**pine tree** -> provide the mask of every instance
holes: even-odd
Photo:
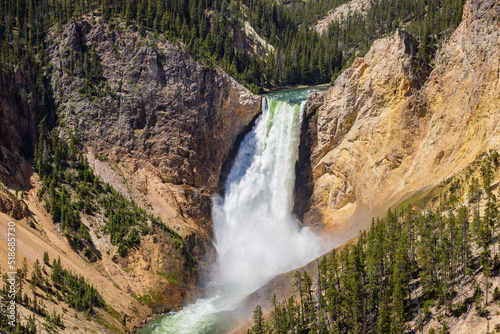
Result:
[[[391,333],[391,316],[390,311],[389,298],[385,292],[384,291],[381,295],[377,320],[377,330],[379,334]]]
[[[254,311],[253,315],[254,325],[252,328],[252,333],[255,334],[263,334],[265,333],[264,328],[264,324],[262,308],[260,305],[257,305]]]
[[[408,244],[405,235],[403,235],[399,244],[393,268],[392,281],[393,288],[392,297],[392,304],[391,325],[390,334],[402,333],[404,332],[405,316],[405,303],[407,295],[406,288],[408,267],[409,263],[407,255],[408,254],[407,247]]]

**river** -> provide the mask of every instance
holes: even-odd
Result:
[[[311,88],[278,91],[263,96],[262,111],[253,128],[243,139],[233,165],[227,179],[224,196],[213,197],[213,220],[218,261],[214,265],[211,286],[213,287],[211,295],[184,307],[181,311],[169,313],[159,317],[147,324],[140,332],[146,334],[183,334],[222,333],[231,325],[226,321],[228,312],[236,308],[240,301],[275,276],[304,265],[320,255],[323,250],[319,238],[307,228],[301,228],[299,220],[292,214],[295,177],[295,164],[297,160],[301,125],[306,99]]]

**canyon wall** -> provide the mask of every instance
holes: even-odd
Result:
[[[202,257],[203,250],[196,251],[196,240],[200,240],[209,248],[211,235],[210,216],[210,195],[217,191],[222,165],[231,158],[238,138],[260,111],[260,99],[219,69],[207,70],[182,48],[162,39],[157,39],[149,32],[142,35],[122,23],[115,26],[101,22],[93,23],[85,19],[78,23],[72,19],[65,27],[61,35],[55,32],[50,36],[49,49],[52,69],[51,80],[60,119],[67,128],[72,129],[87,147],[93,166],[102,172],[103,180],[111,183],[125,195],[141,202],[169,225],[176,227],[181,234],[194,242],[195,255]],[[97,80],[98,92],[87,92],[81,88],[88,78],[77,69],[82,58],[97,58],[102,74]],[[101,168],[103,160],[114,167],[115,173],[105,166]]]
[[[57,135],[69,142],[70,134],[74,135],[96,175],[153,215],[160,217],[165,224],[182,237],[182,248],[166,233],[143,236],[138,247],[131,248],[126,256],[118,256],[107,235],[100,230],[99,214],[89,215],[81,214],[81,221],[87,227],[100,258],[94,263],[86,262],[68,243],[43,207],[43,198],[37,198],[40,183],[30,163],[38,136],[37,127],[41,119],[38,100],[34,94],[34,83],[24,77],[21,69],[17,69],[0,87],[0,212],[0,227],[6,227],[9,220],[15,219],[23,233],[20,237],[19,259],[25,257],[30,267],[47,251],[51,259],[61,257],[63,266],[85,277],[103,296],[111,312],[98,312],[116,331],[130,330],[153,313],[177,308],[198,296],[208,274],[208,266],[215,258],[211,217],[211,196],[220,190],[221,180],[237,149],[240,139],[260,112],[261,99],[218,68],[206,68],[192,57],[181,44],[175,45],[149,32],[141,32],[118,21],[104,22],[99,18],[85,17],[78,21],[71,20],[59,30],[55,28],[45,37],[49,64],[43,71],[50,84],[50,102],[56,112],[45,117],[45,129],[54,128]],[[63,321],[83,330],[87,327],[102,333],[110,328],[96,320],[75,320],[61,311],[60,306],[46,300],[47,308],[55,307],[63,316]],[[192,263],[186,252],[192,254],[196,263]]]
[[[310,199],[304,217],[305,224],[338,232],[339,242],[355,236],[360,229],[366,227],[371,215],[382,215],[388,207],[412,198],[469,163],[480,153],[498,147],[500,136],[498,125],[500,118],[500,6],[495,0],[469,1],[465,4],[462,23],[438,51],[430,75],[415,60],[415,43],[409,34],[400,29],[391,36],[375,41],[365,58],[359,58],[337,78],[333,85],[323,96],[324,103],[315,110],[316,116],[308,118],[315,130],[310,132],[311,148],[303,159],[311,165]]]

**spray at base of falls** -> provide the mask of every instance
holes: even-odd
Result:
[[[219,274],[218,281],[226,287],[246,287],[252,291],[277,274],[290,270],[313,259],[312,255],[318,254],[318,243],[314,234],[307,229],[299,229],[299,221],[292,215],[293,203],[293,193],[295,182],[295,164],[297,159],[301,124],[304,105],[291,105],[283,101],[269,100],[263,106],[263,112],[254,129],[245,139],[242,144],[228,178],[224,200],[214,199],[214,225],[218,255]]]
[[[214,270],[214,283],[217,294],[210,298],[202,299],[178,312],[169,314],[150,323],[142,332],[147,333],[174,333],[178,334],[205,333],[219,333],[223,331],[220,323],[222,315],[235,308],[243,298],[264,284],[274,276],[301,266],[321,255],[319,238],[307,228],[301,228],[298,219],[292,215],[295,178],[295,164],[297,159],[301,125],[305,102],[293,105],[283,101],[264,99],[262,113],[252,130],[245,136],[226,182],[225,197],[217,196],[213,198],[213,216],[216,248],[218,253],[218,261]]]

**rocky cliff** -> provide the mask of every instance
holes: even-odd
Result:
[[[430,75],[424,75],[414,62],[414,41],[410,35],[399,29],[394,35],[376,41],[365,57],[356,59],[350,68],[343,72],[324,96],[325,102],[317,110],[317,118],[312,118],[317,132],[309,151],[309,160],[312,167],[312,194],[309,201],[310,209],[305,215],[305,222],[318,227],[344,231],[338,234],[341,241],[350,238],[366,225],[358,224],[370,215],[379,214],[389,206],[408,199],[471,162],[479,153],[498,146],[500,139],[498,127],[500,102],[500,7],[495,0],[468,1],[464,9],[463,21],[438,52]]]
[[[105,160],[109,160],[119,175],[115,178],[103,171],[103,180],[115,181],[117,188],[127,195],[142,198],[158,214],[172,225],[178,225],[182,235],[188,235],[195,230],[198,239],[209,245],[210,227],[210,197],[217,189],[222,165],[229,159],[237,138],[260,111],[260,99],[219,69],[207,70],[180,47],[147,33],[143,36],[122,23],[115,26],[100,22],[92,23],[88,19],[78,23],[72,20],[64,28],[62,34],[52,33],[49,51],[52,67],[52,82],[61,122],[73,129],[94,154]],[[96,63],[101,72],[93,78],[99,88],[95,93],[82,89],[90,76],[77,68],[86,61]]]
[[[343,4],[332,10],[323,18],[316,23],[313,28],[315,30],[320,34],[326,32],[330,23],[336,21],[342,24],[348,17],[357,13],[363,15],[370,9],[371,3],[369,0],[352,0],[344,4]]]
[[[38,134],[37,126],[41,118],[36,111],[39,103],[20,69],[0,85],[0,213],[0,227],[5,228],[10,220],[15,219],[28,239],[20,240],[19,259],[26,257],[30,266],[47,251],[52,259],[60,256],[64,266],[85,277],[103,296],[109,308],[97,321],[74,320],[63,314],[63,321],[85,330],[85,326],[99,332],[108,330],[122,332],[132,328],[153,312],[176,308],[195,297],[206,274],[207,264],[214,260],[215,252],[212,244],[211,195],[220,190],[223,166],[227,166],[236,150],[239,139],[259,113],[261,100],[234,79],[218,69],[206,68],[198,62],[180,45],[175,45],[148,32],[141,33],[116,20],[108,23],[89,17],[79,21],[71,20],[59,30],[55,27],[48,35],[46,41],[49,63],[44,76],[50,80],[51,100],[58,113],[45,118],[45,127],[55,129],[55,134],[68,141],[70,134],[74,134],[90,165],[102,181],[110,183],[116,190],[155,216],[159,216],[166,225],[183,238],[173,243],[172,233],[161,231],[156,235],[143,236],[139,246],[130,249],[126,256],[118,256],[107,235],[101,230],[100,213],[80,216],[92,239],[92,252],[98,255],[94,263],[86,263],[64,237],[43,207],[43,198],[36,198],[40,184],[30,164]],[[45,299],[48,308],[53,307],[62,312],[50,299]],[[20,200],[14,189],[25,190]],[[195,265],[191,260],[187,253],[194,255]]]
[[[219,172],[237,136],[260,110],[260,98],[254,96],[232,78],[218,70],[206,70],[181,48],[166,41],[156,39],[149,33],[143,36],[122,24],[116,27],[100,22],[92,24],[85,20],[78,24],[73,20],[66,25],[61,36],[55,34],[49,52],[53,69],[52,81],[61,115],[65,123],[78,129],[83,139],[99,149],[110,150],[110,157],[127,156],[150,162],[164,182],[176,184],[189,184],[210,193],[217,185]],[[85,61],[84,57],[95,57],[91,54],[94,47],[96,61],[102,69],[102,77],[98,78],[103,88],[93,95],[81,89],[87,79],[78,72],[74,63]]]
[[[198,280],[202,281],[206,261],[212,261],[215,254],[212,246],[211,209],[210,196],[218,190],[222,166],[231,159],[237,140],[260,111],[260,99],[219,69],[207,70],[181,47],[147,33],[142,35],[121,23],[115,25],[83,19],[80,23],[71,19],[60,34],[55,31],[51,34],[48,51],[51,59],[51,80],[60,121],[68,131],[74,130],[87,149],[90,164],[105,182],[109,182],[124,195],[138,202],[150,212],[161,217],[164,222],[179,233],[198,262]],[[139,252],[127,260],[126,266],[143,268],[144,273],[135,272],[134,286],[125,281],[135,294],[144,294],[155,283],[141,279],[149,271],[157,270],[154,261]],[[85,89],[88,79],[98,88],[94,91]],[[171,271],[190,271],[188,266],[173,267]],[[185,292],[181,292],[178,302],[187,296]]]

